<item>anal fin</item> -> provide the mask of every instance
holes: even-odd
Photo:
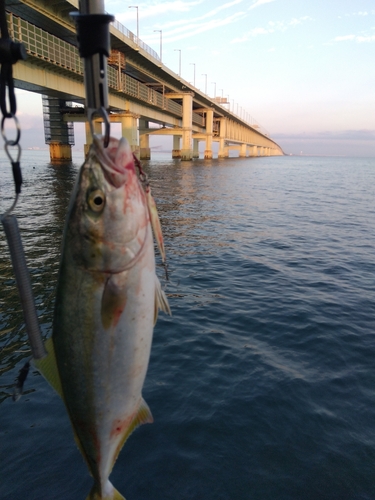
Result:
[[[154,421],[150,410],[147,404],[142,397],[139,408],[131,422],[129,426],[126,430],[116,450],[113,463],[115,462],[119,453],[127,440],[134,430],[139,426],[143,424],[152,423]]]
[[[156,323],[158,315],[158,311],[161,310],[167,314],[172,315],[168,300],[164,292],[161,287],[161,285],[159,280],[156,275],[155,278],[155,301],[154,320],[154,324]]]

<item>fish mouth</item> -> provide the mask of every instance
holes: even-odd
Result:
[[[102,168],[105,176],[109,183],[116,188],[118,188],[125,184],[129,171],[135,172],[133,156],[130,146],[127,140],[123,137],[119,140],[114,138],[110,138],[107,148],[104,148],[104,139],[96,137],[94,137],[91,149],[89,155],[97,160]]]

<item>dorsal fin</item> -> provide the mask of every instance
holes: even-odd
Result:
[[[60,397],[64,400],[60,377],[57,366],[54,347],[52,337],[50,337],[45,343],[45,348],[47,352],[47,356],[38,360],[33,359],[33,364],[37,370],[38,370],[57,393]]]

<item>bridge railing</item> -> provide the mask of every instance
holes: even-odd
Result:
[[[72,72],[83,77],[83,63],[75,46],[49,33],[21,18],[10,13],[7,13],[8,26],[10,37],[17,41],[24,43],[26,50],[29,55],[38,59]],[[170,113],[182,119],[182,106],[171,99],[124,73],[117,68],[109,65],[107,74],[109,87],[117,91],[133,97]],[[206,124],[202,115],[193,112],[192,117],[193,123],[202,127]],[[146,46],[148,52],[158,59],[157,54],[151,54],[152,50]],[[122,30],[131,34],[127,29],[118,23]]]
[[[8,21],[9,31],[11,38],[24,44],[28,54],[38,59],[75,73],[83,77],[83,64],[76,47],[41,29],[17,16],[8,13]],[[119,91],[167,111],[180,118],[182,117],[182,106],[126,74],[111,66],[108,66],[108,84],[110,88]],[[193,123],[203,126],[204,122],[203,117],[197,113],[193,113]]]
[[[78,53],[76,47],[41,29],[17,16],[8,13],[8,27],[11,38],[24,44],[28,54],[56,65],[65,68],[78,74],[83,76],[83,65]]]
[[[159,61],[161,61],[160,56],[152,49],[140,39],[135,35],[119,22],[120,21],[115,20],[112,24],[115,28],[132,41],[153,57]]]

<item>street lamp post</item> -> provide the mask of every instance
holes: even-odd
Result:
[[[195,83],[196,79],[195,81],[196,69],[196,65],[195,63],[191,63],[189,64],[194,66],[194,73],[193,84],[195,88]]]
[[[205,93],[207,96],[207,74],[202,74],[202,76],[205,76]]]
[[[216,96],[216,82],[211,82],[211,84],[214,84],[214,99]]]
[[[174,49],[174,51],[179,51],[179,76],[181,76],[181,49]]]
[[[160,34],[160,60],[162,63],[162,30],[154,30],[154,32],[159,32]]]
[[[139,15],[138,6],[130,6],[127,8],[135,8],[137,12],[136,14],[137,22],[137,38],[139,41]]]

